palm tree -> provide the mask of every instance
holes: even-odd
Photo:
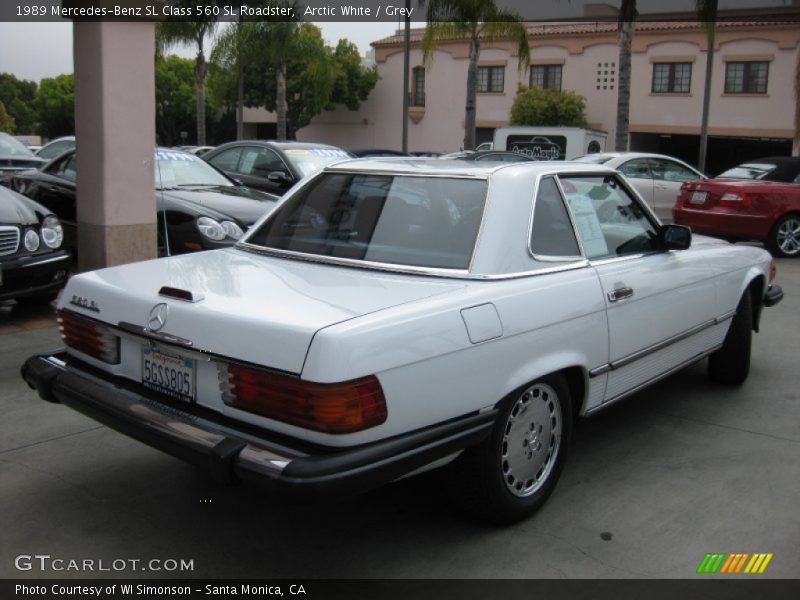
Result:
[[[264,49],[276,69],[276,137],[279,142],[287,139],[287,109],[286,90],[287,68],[288,60],[291,50],[292,42],[298,31],[299,25],[296,21],[278,21],[272,22],[264,21],[259,23],[259,28],[262,33],[261,40],[265,45]]]
[[[622,0],[618,21],[618,44],[619,48],[618,69],[618,87],[615,151],[627,151],[629,144],[629,121],[631,74],[631,45],[635,19],[638,13],[636,7],[636,0]]]
[[[185,44],[195,44],[197,48],[197,54],[195,60],[196,109],[197,145],[206,145],[205,88],[205,83],[207,71],[207,63],[204,52],[205,38],[213,33],[217,25],[215,21],[184,22],[178,21],[164,21],[156,24],[156,55],[162,55],[170,48]]]
[[[244,65],[247,59],[249,49],[253,48],[256,31],[254,23],[240,20],[228,27],[218,36],[211,54],[211,61],[225,69],[236,69],[237,79],[237,93],[236,116],[237,131],[236,136],[237,140],[243,139],[244,80]]]
[[[427,24],[422,43],[425,65],[430,64],[435,47],[440,41],[467,38],[469,42],[469,59],[465,113],[464,149],[475,148],[476,106],[478,63],[482,41],[490,42],[499,39],[510,39],[515,43],[519,58],[518,65],[521,72],[529,63],[528,30],[517,14],[497,7],[494,0],[428,0],[426,18]],[[420,5],[425,6],[425,0],[420,0]]]
[[[704,23],[707,36],[707,43],[706,66],[702,115],[698,162],[698,167],[701,172],[705,172],[706,162],[711,85],[715,48],[715,34],[718,0],[696,0],[696,11],[700,20]]]

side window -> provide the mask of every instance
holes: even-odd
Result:
[[[71,153],[63,164],[63,170],[61,174],[64,178],[72,182],[75,182],[77,177],[76,162],[76,155]]]
[[[242,152],[242,149],[237,147],[224,151],[210,159],[209,160],[210,164],[223,171],[232,171],[236,173],[240,156]]]
[[[656,228],[648,219],[641,207],[614,176],[571,176],[560,178],[576,223],[577,230],[587,257],[591,259],[611,258],[654,251],[658,249]]]
[[[65,170],[69,159],[73,158],[73,170],[74,168],[74,154],[63,157],[55,162],[47,168],[47,173],[54,176],[59,177],[68,178],[65,173]]]
[[[533,224],[531,233],[530,248],[533,255],[552,257],[579,257],[581,253],[563,199],[553,178],[548,177],[541,180],[536,197],[534,207]]]
[[[243,174],[266,178],[269,173],[276,171],[286,171],[285,165],[274,151],[266,148],[248,147],[243,150],[241,160],[239,166],[239,172]]]
[[[676,182],[681,182],[695,180],[699,177],[690,170],[676,162],[664,159],[649,159],[654,179]]]
[[[647,159],[633,159],[623,164],[619,169],[626,177],[642,179],[653,179],[651,174]]]

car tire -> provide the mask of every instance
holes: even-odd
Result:
[[[753,316],[751,295],[748,289],[742,296],[721,348],[709,356],[708,371],[709,376],[714,382],[730,385],[741,385],[747,378],[749,373],[750,365],[752,334],[752,322]]]
[[[573,418],[569,389],[562,375],[553,374],[524,386],[508,396],[499,405],[499,412],[490,436],[480,444],[466,450],[452,466],[450,488],[456,500],[470,513],[495,524],[504,525],[515,523],[531,515],[542,506],[554,489],[564,465],[571,435]]]
[[[783,216],[776,221],[769,233],[766,242],[766,246],[775,257],[796,257],[800,256],[800,214],[792,213]]]

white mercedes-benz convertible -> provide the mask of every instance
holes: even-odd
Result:
[[[767,251],[694,235],[685,226],[662,226],[619,173],[603,166],[572,163],[469,164],[460,161],[370,160],[339,162],[295,188],[233,248],[130,264],[77,275],[69,281],[58,308],[65,350],[27,359],[22,374],[46,401],[60,402],[137,439],[206,468],[219,481],[253,480],[309,495],[359,492],[436,466],[459,470],[457,496],[490,520],[507,524],[531,514],[553,491],[565,461],[574,419],[597,411],[706,356],[710,378],[725,384],[741,384],[748,376],[752,330],[757,330],[762,310],[783,298]]]

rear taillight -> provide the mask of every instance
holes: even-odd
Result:
[[[774,261],[774,260],[770,262],[769,283],[771,283],[775,280],[777,272],[777,267]]]
[[[376,377],[370,376],[342,383],[324,384],[308,382],[284,375],[236,364],[218,363],[220,384],[223,401],[230,406],[305,428],[330,433],[348,433],[363,430],[383,423],[387,417],[387,407],[381,386]]]
[[[78,315],[69,311],[62,310],[57,312],[61,336],[67,346],[109,364],[119,364],[119,337],[110,332],[109,328],[93,320]]]
[[[751,205],[750,199],[747,194],[729,191],[725,193],[720,197],[719,206],[735,207],[737,208]]]

